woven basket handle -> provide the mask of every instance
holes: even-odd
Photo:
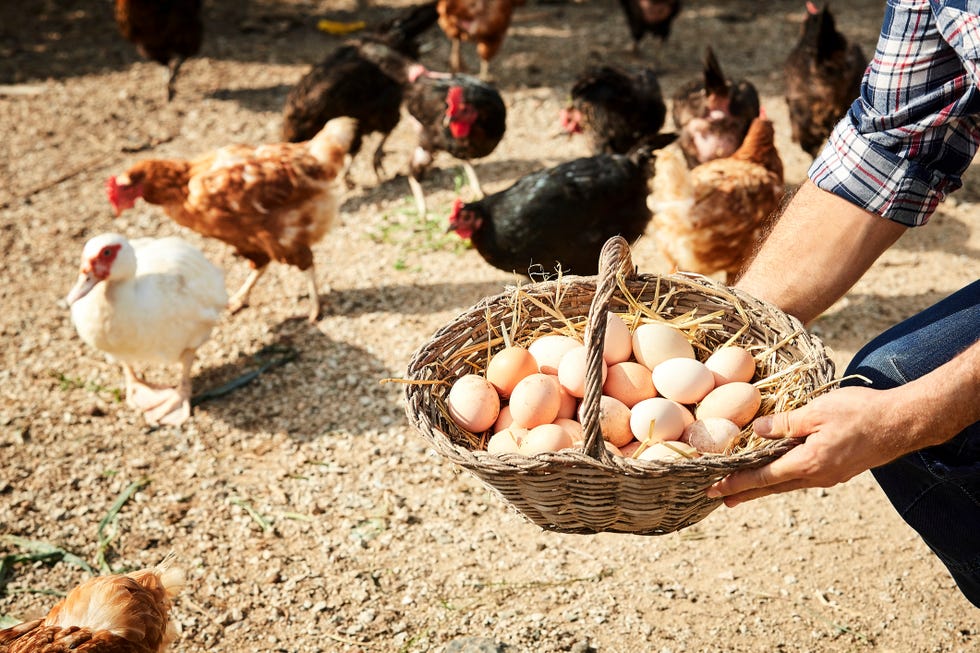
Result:
[[[584,341],[587,353],[587,365],[584,397],[582,402],[581,415],[584,437],[584,452],[591,457],[608,463],[612,458],[605,446],[599,425],[600,401],[603,383],[602,374],[603,348],[607,323],[607,314],[610,301],[617,287],[619,275],[631,276],[635,273],[628,241],[616,235],[605,243],[599,258],[599,271],[596,289],[589,311],[585,330]]]

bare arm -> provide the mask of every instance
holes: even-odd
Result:
[[[769,301],[808,324],[846,293],[883,252],[896,241],[907,228],[902,225],[868,212],[831,193],[822,190],[807,180],[792,199],[758,253],[736,286],[752,295]]]
[[[868,469],[885,464],[907,453],[946,441],[980,418],[980,341],[977,341],[949,362],[912,382],[888,390],[848,387],[833,391],[798,409],[758,419],[753,427],[757,434],[769,438],[796,437],[806,438],[804,442],[767,466],[733,474],[715,484],[708,492],[709,497],[723,496],[728,506],[771,494],[807,487],[829,487],[847,480]]]

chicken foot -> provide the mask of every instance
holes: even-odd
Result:
[[[311,307],[308,320],[312,323],[316,323],[320,316],[320,308],[319,293],[316,280],[315,271],[315,267],[312,265],[305,271],[307,276]]]
[[[175,95],[176,90],[175,85],[178,72],[185,59],[183,56],[178,56],[168,64],[167,91],[167,101],[170,102]]]
[[[424,219],[427,215],[427,208],[423,190],[421,185],[417,178],[413,175],[408,175],[408,181],[415,201],[418,214],[420,219]]]
[[[247,306],[250,293],[258,280],[264,273],[267,268],[267,264],[252,270],[243,284],[228,301],[228,309],[231,314],[235,314]]]
[[[450,60],[450,69],[453,73],[464,72],[466,71],[461,54],[461,40],[457,38],[458,39],[452,39],[451,43]]]
[[[462,161],[462,165],[466,174],[470,186],[477,194],[477,199],[481,199],[485,196],[475,170],[470,161]]]
[[[382,179],[381,175],[385,172],[383,166],[384,153],[383,148],[389,135],[384,133],[374,153],[372,161],[373,168],[377,183],[382,184]]]
[[[141,411],[148,424],[153,425],[162,424],[176,426],[183,424],[190,416],[191,378],[191,371],[195,357],[194,350],[185,350],[180,356],[181,370],[181,380],[176,388],[149,383],[139,377],[129,364],[124,364],[127,405]]]

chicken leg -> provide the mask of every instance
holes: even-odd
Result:
[[[185,59],[182,55],[172,59],[168,66],[167,91],[167,100],[168,102],[172,101],[176,91],[175,85],[178,72]]]
[[[320,316],[320,308],[319,295],[315,273],[315,268],[312,264],[306,271],[311,305],[309,316],[309,321],[315,324],[318,320]]]
[[[148,424],[152,425],[163,424],[177,426],[181,425],[190,417],[191,371],[195,357],[194,350],[185,350],[180,357],[181,369],[181,378],[178,386],[174,388],[148,383],[139,377],[128,363],[124,365],[127,404],[136,409],[142,411]]]
[[[243,284],[235,294],[228,300],[228,306],[230,314],[234,314],[240,311],[248,305],[248,299],[251,291],[258,280],[264,273],[267,269],[267,265],[263,265],[252,270]]]
[[[470,161],[462,161],[462,165],[466,174],[470,186],[477,194],[477,199],[481,199],[485,196],[475,170]]]
[[[390,134],[384,133],[374,153],[372,162],[373,168],[377,183],[380,185],[382,181],[381,175],[385,172],[383,166],[384,153],[383,148],[387,139]]]
[[[454,73],[465,72],[465,68],[461,54],[461,40],[457,38],[458,39],[452,39],[451,43],[450,62],[450,70]]]

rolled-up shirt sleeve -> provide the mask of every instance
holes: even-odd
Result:
[[[837,126],[807,173],[815,185],[867,210],[907,226],[924,225],[945,196],[962,186],[961,176],[975,155],[980,141],[980,93],[978,89],[978,63],[980,59],[980,1],[940,2],[924,0],[889,0],[880,38],[862,83],[861,94]]]

